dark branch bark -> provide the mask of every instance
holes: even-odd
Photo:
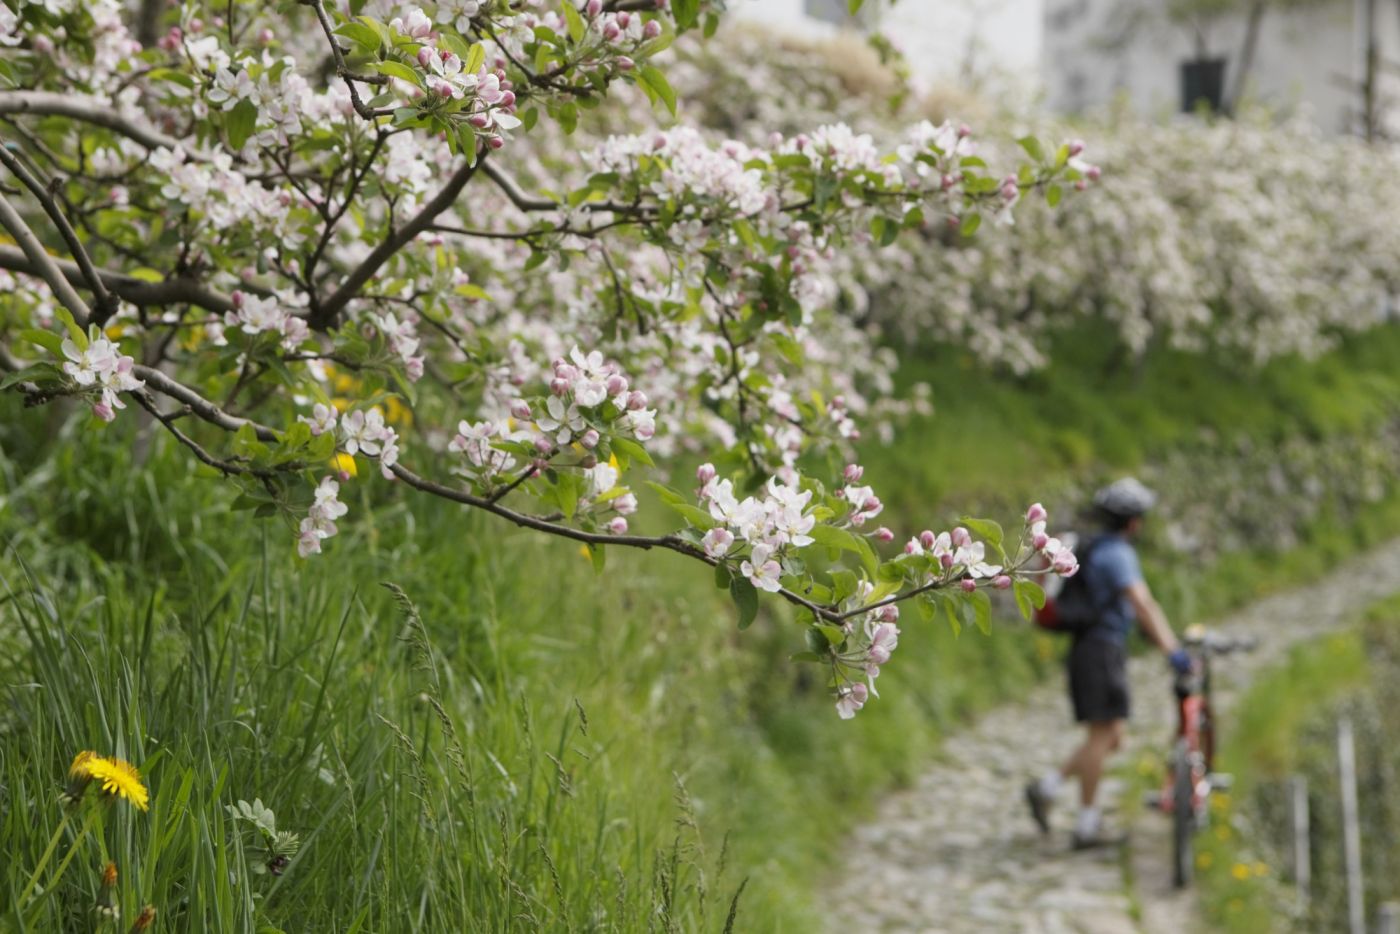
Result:
[[[57,299],[71,312],[79,326],[85,327],[90,317],[89,310],[37,238],[11,203],[4,195],[0,193],[0,224],[19,245],[24,255],[33,266],[35,273],[47,283]]]
[[[221,314],[233,310],[234,306],[230,296],[204,286],[194,279],[179,277],[168,278],[160,282],[150,282],[118,272],[99,268],[95,272],[107,288],[121,299],[141,307],[155,307],[178,304],[192,304]],[[10,247],[0,246],[0,268],[29,275],[42,275],[39,269],[24,252]],[[69,284],[85,288],[87,281],[76,263],[49,258]]]

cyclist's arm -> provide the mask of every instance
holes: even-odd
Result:
[[[1179,643],[1160,606],[1152,595],[1146,583],[1140,580],[1128,586],[1124,592],[1135,611],[1139,623],[1147,637],[1166,654],[1170,654],[1179,648]]]

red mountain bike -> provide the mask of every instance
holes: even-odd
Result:
[[[1201,627],[1193,627],[1187,631],[1184,647],[1192,659],[1191,671],[1176,676],[1173,687],[1178,706],[1178,729],[1169,760],[1164,788],[1149,798],[1150,805],[1171,816],[1173,823],[1173,882],[1179,889],[1191,883],[1194,868],[1193,837],[1207,823],[1209,796],[1213,790],[1229,788],[1230,776],[1213,772],[1214,758],[1218,740],[1215,717],[1211,705],[1211,658],[1254,647],[1254,640],[1228,638],[1209,634]]]

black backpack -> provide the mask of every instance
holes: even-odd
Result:
[[[1102,608],[1094,600],[1088,584],[1088,565],[1093,551],[1104,538],[1099,535],[1075,550],[1081,570],[1073,576],[1066,579],[1059,593],[1036,614],[1036,623],[1046,629],[1067,634],[1079,634],[1089,629],[1101,622]]]

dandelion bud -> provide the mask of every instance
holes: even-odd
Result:
[[[965,578],[959,581],[959,586],[964,592],[969,593],[975,591],[977,586],[975,580],[969,578]]]
[[[628,529],[628,523],[626,519],[620,516],[618,516],[610,520],[607,526],[608,530],[614,534],[620,535],[626,533]]]
[[[964,527],[959,526],[953,529],[951,535],[951,539],[954,546],[961,548],[971,545],[972,539],[970,532]]]
[[[704,463],[697,468],[696,475],[697,480],[702,486],[707,484],[717,476],[717,472],[714,466],[709,463]]]
[[[1026,522],[1029,524],[1045,521],[1048,515],[1043,505],[1039,503],[1034,503],[1028,510],[1026,514]]]
[[[887,543],[894,539],[894,533],[889,528],[881,526],[874,531],[873,536],[878,542]]]
[[[630,57],[624,56],[619,56],[616,60],[616,67],[623,72],[627,72],[633,70],[635,66],[634,62]]]
[[[925,550],[930,550],[934,547],[936,540],[935,534],[930,530],[925,530],[920,533],[919,538],[920,543]]]
[[[600,440],[600,435],[596,430],[590,428],[579,439],[581,444],[588,449],[592,449],[596,447]]]
[[[1032,547],[1037,551],[1043,550],[1049,542],[1049,536],[1044,532],[1038,532],[1033,536],[1032,543]]]
[[[510,405],[510,411],[512,416],[521,421],[530,421],[532,418],[532,413],[528,404],[522,399],[516,399]]]
[[[151,927],[156,917],[157,912],[154,906],[150,905],[146,905],[142,909],[140,913],[134,922],[131,931],[134,933],[144,931]]]
[[[855,464],[848,464],[844,470],[844,477],[847,483],[851,484],[855,484],[859,482],[863,475],[863,468]]]
[[[1009,589],[1012,585],[1012,580],[1010,576],[1002,574],[994,578],[993,582],[993,586],[998,589],[1003,590]]]
[[[660,22],[656,20],[649,20],[643,27],[643,36],[647,39],[655,39],[661,35],[662,29]]]

